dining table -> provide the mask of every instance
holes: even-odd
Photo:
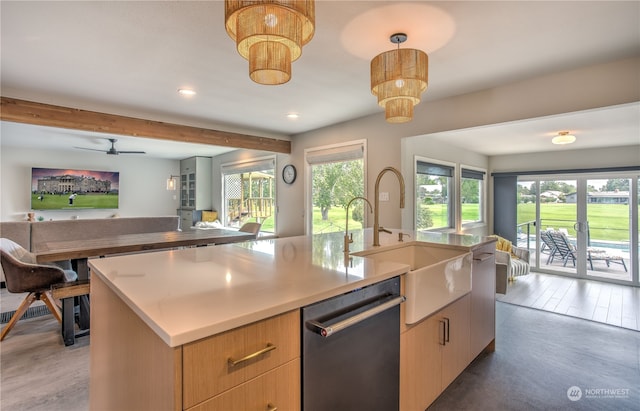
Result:
[[[33,253],[39,263],[70,260],[78,276],[77,282],[58,286],[53,292],[63,296],[62,301],[62,335],[65,345],[73,345],[76,337],[88,335],[90,326],[88,284],[90,279],[88,259],[126,253],[146,252],[156,250],[164,250],[185,247],[190,247],[225,244],[255,239],[257,234],[222,228],[201,229],[193,228],[189,230],[147,233],[126,234],[85,239],[58,241],[53,241],[34,245]],[[75,333],[75,301],[77,297],[79,307],[78,318],[79,333]]]

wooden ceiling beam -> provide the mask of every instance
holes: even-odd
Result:
[[[0,104],[0,119],[6,121],[87,131],[174,141],[247,149],[263,150],[273,152],[291,154],[291,141],[222,131],[162,122],[109,114],[16,99],[2,96]]]

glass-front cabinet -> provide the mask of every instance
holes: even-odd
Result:
[[[191,212],[187,213],[184,211],[192,211],[211,210],[212,206],[212,159],[209,157],[192,157],[180,161],[180,208],[177,212],[182,218],[190,221],[181,221],[181,227],[187,227],[193,225],[197,217],[201,213]],[[191,215],[191,219],[186,217]]]
[[[191,172],[193,173],[181,174],[181,207],[184,208],[195,209],[195,193],[196,191],[195,186],[196,180],[196,176],[195,172]]]

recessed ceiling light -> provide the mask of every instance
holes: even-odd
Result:
[[[292,119],[297,119],[299,118],[299,114],[295,113],[288,113],[287,116],[287,118]]]
[[[572,135],[567,131],[560,131],[557,136],[552,139],[552,143],[554,144],[561,145],[570,144],[576,141],[576,137]]]
[[[196,94],[197,93],[193,90],[192,89],[180,88],[179,90],[178,88],[178,93],[183,96],[192,96]]]

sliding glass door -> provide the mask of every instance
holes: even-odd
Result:
[[[587,275],[589,276],[627,281],[631,281],[630,261],[631,203],[630,190],[631,178],[614,178],[610,179],[587,179],[586,214],[587,215],[585,228],[587,235]]]
[[[638,176],[605,173],[594,176],[589,175],[543,176],[519,176],[518,181],[518,246],[529,248],[532,253],[532,264],[537,271],[623,283],[638,283],[637,269],[638,261],[638,247],[637,194]],[[634,238],[635,247],[631,246]]]
[[[539,227],[541,231],[540,238],[541,243],[539,248],[549,254],[544,263],[546,269],[563,273],[576,274],[580,263],[578,256],[579,236],[582,232],[578,229],[577,190],[577,181],[573,179],[562,180],[558,179],[544,179],[539,182],[539,193],[538,197],[540,213]]]

